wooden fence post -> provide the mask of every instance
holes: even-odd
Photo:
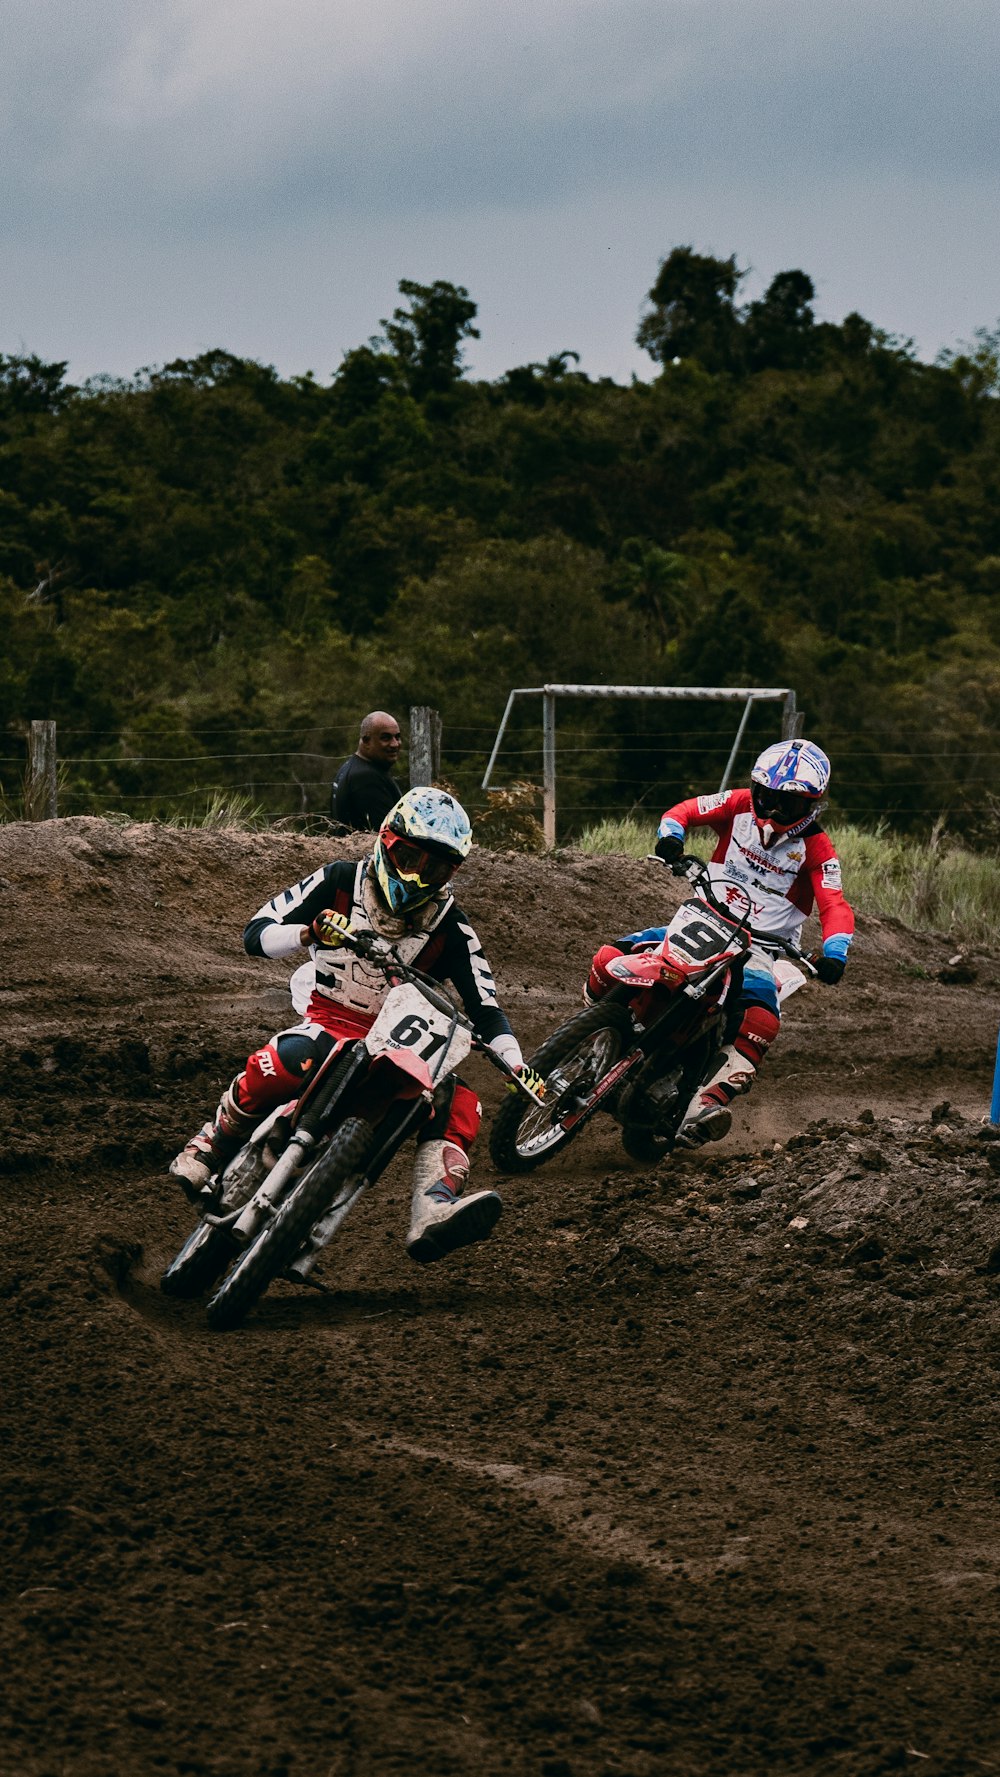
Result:
[[[27,821],[39,821],[57,818],[57,776],[56,725],[54,721],[32,720],[30,725],[29,752],[24,794],[24,814]]]
[[[784,702],[782,716],[782,729],[781,736],[782,740],[790,740],[802,736],[804,721],[804,712],[797,707],[795,691],[789,691],[786,695]]]
[[[434,785],[440,775],[441,737],[442,724],[439,712],[427,706],[412,706],[410,710],[409,783],[411,788]]]

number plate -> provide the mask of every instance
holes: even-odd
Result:
[[[735,958],[749,950],[749,940],[703,901],[693,900],[683,904],[670,922],[665,943],[665,951],[687,965],[704,965],[727,956]]]
[[[416,986],[407,983],[392,989],[385,999],[378,1017],[364,1039],[366,1046],[372,1054],[407,1051],[421,1058],[427,1065],[434,1081],[455,1070],[473,1047],[471,1031],[464,1019],[453,1026],[446,1014],[427,1001]]]

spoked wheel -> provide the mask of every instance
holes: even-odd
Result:
[[[276,1278],[286,1270],[306,1240],[312,1228],[345,1183],[363,1171],[370,1149],[373,1131],[368,1123],[356,1118],[347,1120],[333,1135],[325,1151],[307,1171],[278,1210],[241,1254],[206,1306],[206,1316],[212,1329],[223,1331],[238,1327]]]
[[[228,1231],[201,1220],[162,1277],[160,1287],[163,1293],[177,1299],[194,1299],[205,1293],[223,1274],[239,1250]],[[223,1176],[221,1197],[214,1205],[222,1214],[243,1206],[267,1172],[261,1148],[248,1143],[228,1165]]]
[[[163,1293],[176,1299],[192,1300],[200,1296],[217,1281],[230,1263],[236,1249],[228,1231],[201,1221],[193,1231],[161,1278],[160,1287]]]
[[[584,1119],[578,1115],[585,1108],[596,1087],[626,1051],[632,1035],[632,1021],[626,1007],[612,1004],[591,1007],[557,1030],[530,1060],[529,1065],[546,1080],[546,1102],[538,1107],[520,1094],[510,1094],[494,1119],[490,1140],[490,1154],[497,1168],[512,1175],[533,1170],[570,1143]]]

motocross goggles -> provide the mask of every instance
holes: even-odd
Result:
[[[400,835],[387,832],[381,836],[382,849],[392,870],[399,878],[417,883],[424,888],[443,887],[463,861],[453,853],[422,846]]]
[[[781,827],[792,827],[807,817],[815,807],[816,798],[795,790],[774,790],[767,786],[753,783],[751,789],[753,809],[759,819]]]

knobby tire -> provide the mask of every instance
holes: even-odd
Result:
[[[373,1136],[370,1124],[352,1117],[334,1133],[324,1153],[310,1167],[277,1212],[243,1252],[205,1307],[209,1325],[216,1331],[230,1330],[240,1325],[272,1283],[291,1263],[307,1238],[311,1228],[328,1207],[341,1186],[364,1169]]]
[[[490,1154],[499,1171],[514,1175],[532,1171],[569,1145],[585,1119],[566,1130],[559,1124],[557,1103],[539,1108],[519,1093],[509,1095],[494,1118],[490,1139]],[[564,1068],[580,1057],[582,1069],[602,1034],[607,1037],[607,1055],[603,1058],[600,1073],[591,1083],[591,1090],[624,1053],[632,1037],[632,1023],[627,1007],[611,1003],[588,1008],[554,1032],[527,1064],[546,1080],[558,1068]]]
[[[648,1129],[643,1126],[626,1122],[622,1128],[622,1145],[629,1156],[641,1164],[655,1164],[669,1153],[673,1147],[673,1133],[667,1134]]]
[[[202,1221],[193,1231],[160,1279],[160,1290],[174,1299],[192,1300],[201,1296],[215,1283],[231,1262],[236,1247],[227,1231]]]

